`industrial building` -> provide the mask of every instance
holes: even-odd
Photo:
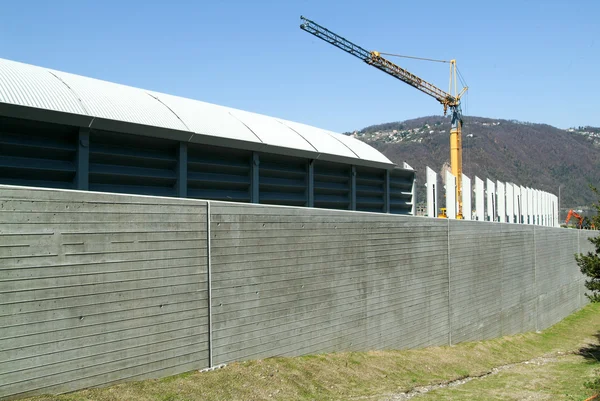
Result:
[[[203,102],[121,85],[12,61],[0,59],[0,184],[6,184],[136,194],[194,198],[228,201],[366,211],[399,214],[414,214],[414,171],[407,166],[400,168],[375,149],[353,138],[303,124]]]

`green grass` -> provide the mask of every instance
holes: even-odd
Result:
[[[454,388],[446,388],[432,391],[418,399],[422,400],[471,400],[475,401],[500,400],[583,400],[595,393],[584,385],[598,375],[598,364],[583,360],[582,356],[569,355],[560,357],[556,361],[539,365],[520,365],[494,375],[479,380],[475,380]]]
[[[520,365],[486,378],[474,380],[456,388],[440,390],[416,399],[472,400],[525,399],[533,394],[537,397],[547,396],[556,398],[530,398],[534,400],[551,399],[583,400],[593,392],[583,385],[594,378],[594,370],[600,366],[596,360],[572,354],[584,346],[598,347],[597,338],[600,328],[600,304],[592,304],[542,333],[529,333],[486,341],[465,343],[450,347],[434,347],[420,350],[355,352],[314,355],[292,358],[274,358],[230,364],[226,368],[204,373],[190,372],[167,378],[122,384],[106,388],[86,390],[59,396],[41,396],[34,400],[68,401],[93,400],[103,401],[140,400],[173,401],[215,400],[349,400],[353,399],[380,400],[416,387],[437,384],[464,377],[481,375],[498,366],[525,361],[544,355],[558,355],[556,362],[540,365]]]

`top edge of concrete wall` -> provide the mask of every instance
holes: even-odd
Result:
[[[82,190],[63,189],[40,187],[5,185],[0,185],[0,198],[18,198],[17,193],[26,191],[37,192],[46,199],[73,201],[72,195],[83,195],[82,201],[91,202],[108,202],[112,199],[120,199],[124,201],[147,203],[161,201],[165,204],[194,205],[210,205],[238,208],[244,208],[246,212],[251,209],[262,212],[266,209],[275,211],[286,210],[296,213],[309,212],[314,215],[326,215],[337,214],[351,216],[364,216],[377,217],[381,219],[419,219],[423,221],[437,221],[442,222],[446,220],[452,224],[483,224],[500,225],[515,227],[522,226],[549,229],[564,229],[560,227],[554,227],[530,225],[523,225],[500,222],[496,222],[472,220],[460,220],[436,218],[432,218],[425,216],[415,216],[335,209],[327,209],[280,205],[260,204],[183,198],[147,195],[114,193],[110,192],[94,192]],[[9,191],[15,191],[14,195],[9,194]]]

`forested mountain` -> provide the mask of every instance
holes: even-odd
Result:
[[[476,117],[465,117],[463,128],[463,172],[473,179],[475,175],[483,179],[488,178],[535,188],[556,194],[561,186],[561,208],[579,208],[587,206],[594,200],[588,184],[600,187],[600,128],[590,127],[577,127],[565,130],[542,124]],[[426,165],[440,173],[444,165],[449,163],[449,140],[450,118],[441,116],[430,116],[405,121],[374,125],[349,134],[372,145],[396,163],[406,162],[417,170],[419,200],[423,201]]]

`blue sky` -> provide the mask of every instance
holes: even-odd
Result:
[[[2,3],[2,23],[0,27],[0,57],[129,85],[197,99],[306,123],[339,132],[355,130],[368,125],[441,113],[441,106],[433,99],[300,30],[300,15],[304,15],[369,50],[445,59],[455,58],[470,88],[465,114],[545,123],[564,128],[582,125],[600,126],[600,37],[600,2],[596,0],[564,1],[547,0],[465,1],[276,1],[113,1],[21,0]],[[401,59],[392,60],[445,90],[448,74],[446,65]]]

